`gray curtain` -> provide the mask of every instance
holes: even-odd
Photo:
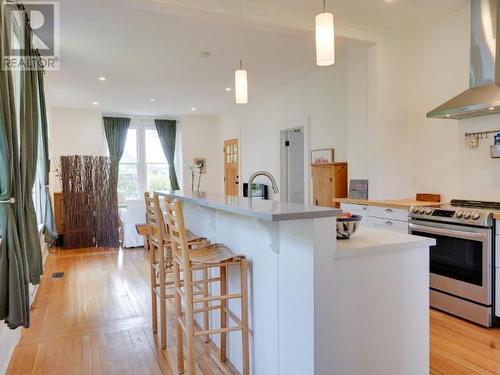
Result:
[[[41,222],[45,225],[45,238],[46,242],[52,242],[58,236],[55,227],[54,218],[49,188],[49,177],[50,165],[48,143],[48,127],[46,111],[46,105],[44,89],[44,74],[42,70],[39,70],[37,76],[38,82],[39,104],[39,115],[40,119],[39,124],[40,128],[38,162],[38,167],[37,169],[39,185],[40,213]]]
[[[39,124],[38,111],[38,99],[37,70],[22,70],[21,75],[20,126],[20,161],[22,205],[20,216],[24,222],[24,235],[31,283],[36,285],[40,282],[40,278],[43,273],[42,256],[38,228],[37,218],[32,194],[36,175],[38,152],[38,128]],[[25,56],[29,53],[32,58],[36,56],[32,46],[32,35],[30,26],[28,22],[24,22],[23,38],[24,40]]]
[[[14,329],[20,326],[29,327],[29,277],[27,260],[23,240],[20,234],[22,230],[22,223],[18,214],[22,207],[22,198],[20,190],[20,177],[18,165],[18,150],[17,127],[15,113],[14,95],[11,71],[0,69],[0,228],[1,232],[0,259],[0,320],[5,320],[10,329]],[[9,41],[10,35],[8,27],[1,27],[0,32],[0,58],[3,59],[9,49]],[[4,3],[0,3],[0,21],[4,26],[9,24],[5,18]]]
[[[117,191],[117,187],[119,167],[119,163],[122,157],[125,147],[127,134],[130,122],[130,118],[112,117],[103,117],[105,131],[111,162],[111,171],[112,175],[110,180],[115,182],[113,187],[111,187],[113,191]]]
[[[177,120],[155,120],[156,127],[162,147],[164,153],[166,158],[169,165],[169,173],[171,189],[174,190],[179,190],[179,186],[174,164],[175,152],[176,140],[176,136]]]
[[[123,154],[126,141],[127,134],[130,122],[130,118],[110,117],[103,117],[105,131],[110,157],[116,161],[119,162]]]

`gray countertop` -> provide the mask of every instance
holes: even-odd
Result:
[[[272,201],[246,198],[212,193],[184,191],[158,191],[157,193],[161,195],[167,195],[173,198],[178,198],[199,205],[224,211],[268,221],[280,221],[310,219],[339,216],[343,211],[333,208],[312,206],[308,205]]]

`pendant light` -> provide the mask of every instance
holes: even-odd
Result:
[[[243,69],[242,52],[241,29],[240,32],[240,64],[239,69],[235,71],[235,98],[237,104],[248,104],[248,78],[247,71]],[[241,20],[241,0],[239,0],[239,16]]]
[[[316,46],[317,66],[329,66],[335,64],[335,42],[334,21],[334,17],[332,13],[326,13],[326,0],[323,0],[323,13],[316,16]]]
[[[237,104],[248,104],[248,88],[247,71],[242,68],[242,60],[240,60],[240,69],[235,71],[235,95]]]

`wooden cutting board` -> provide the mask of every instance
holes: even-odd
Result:
[[[419,193],[416,194],[416,199],[417,201],[432,202],[441,202],[441,195],[439,194]]]

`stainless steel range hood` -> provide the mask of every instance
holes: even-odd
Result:
[[[427,114],[427,118],[460,119],[500,113],[500,21],[499,11],[500,12],[499,0],[471,0],[471,38],[470,61],[470,88]]]

